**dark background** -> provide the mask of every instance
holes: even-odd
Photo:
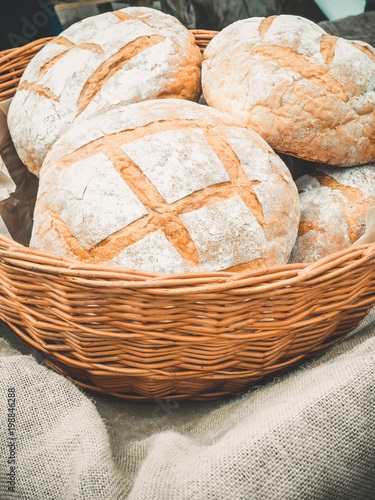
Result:
[[[135,0],[112,2],[93,6],[88,10],[81,8],[75,10],[82,12],[83,17],[140,3],[158,8],[177,17],[189,28],[196,28],[214,30],[219,30],[239,19],[256,16],[265,17],[270,15],[289,14],[300,15],[318,23],[328,20],[314,0],[161,0],[157,1],[149,0],[139,2]],[[0,0],[0,50],[23,45],[37,39],[59,34],[63,28],[60,18],[62,19],[66,10],[55,12],[52,0]],[[367,0],[365,11],[375,10],[375,0]],[[57,7],[63,0],[54,0]]]

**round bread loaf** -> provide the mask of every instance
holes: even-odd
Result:
[[[308,160],[340,166],[351,166],[375,161],[375,50],[366,43],[347,40],[329,35],[312,21],[296,16],[282,15],[265,18],[253,18],[239,21],[229,26],[212,39],[205,51],[202,66],[202,84],[204,95],[208,104],[220,110],[228,112],[256,130],[275,150]]]
[[[25,71],[10,108],[8,120],[10,132],[20,158],[36,176],[48,151],[58,138],[69,129],[72,125],[122,105],[156,98],[173,97],[198,101],[200,93],[201,53],[192,34],[175,18],[154,9],[132,7],[88,18],[70,27],[41,50],[31,61]]]
[[[302,262],[313,262],[328,255],[349,247],[357,241],[363,234],[365,230],[365,216],[367,208],[375,205],[375,164],[342,169],[331,167],[322,167],[315,170],[313,174],[305,175],[298,179],[296,183],[299,190],[301,215],[298,236],[289,263]]]
[[[146,101],[122,107],[82,123],[68,132],[54,145],[41,170],[31,246],[85,261],[163,273],[173,273],[230,269],[257,268],[286,263],[297,235],[299,216],[299,205],[297,189],[286,166],[261,137],[229,115],[196,103],[174,99]]]

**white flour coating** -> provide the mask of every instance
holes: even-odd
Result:
[[[38,57],[33,57],[33,64],[28,64],[24,72],[21,77],[20,84],[25,81],[32,82],[36,81],[38,79],[40,72],[45,64],[55,57],[63,53],[68,51],[68,47],[51,42],[47,44],[43,49],[43,50],[38,53]]]
[[[135,15],[144,14],[144,19],[120,19],[113,13],[102,14],[85,20],[67,29],[56,40],[49,43],[32,59],[21,80],[19,90],[13,99],[9,112],[8,123],[18,154],[31,171],[37,175],[49,149],[75,123],[100,114],[112,108],[142,100],[157,98],[165,91],[185,99],[199,99],[201,54],[194,42],[194,37],[174,18],[153,9],[143,8],[118,10],[119,14]],[[129,52],[125,59],[121,59],[121,50],[140,40],[140,53]],[[109,67],[100,69],[112,56],[116,59],[112,64],[122,68],[110,75]],[[86,85],[92,77],[92,89],[85,97]],[[81,101],[83,96],[87,101]]]
[[[297,180],[297,185],[300,195],[300,232],[292,251],[289,263],[300,262],[312,262],[338,251],[350,247],[365,231],[365,214],[368,207],[375,206],[375,165],[370,164],[351,168],[340,169],[331,167],[319,167],[314,174],[303,176]],[[323,176],[323,181],[318,179]],[[322,183],[330,183],[324,186]]]
[[[217,127],[216,130],[223,139],[231,146],[241,163],[241,167],[244,171],[249,179],[255,181],[266,182],[271,175],[277,174],[285,181],[290,183],[296,189],[289,170],[279,157],[275,154],[265,141],[257,134],[249,128],[229,127]],[[248,141],[243,139],[249,137]]]
[[[154,16],[152,9],[146,9],[142,7],[131,7],[126,10],[127,13],[140,19],[147,23],[148,25],[157,29],[161,29],[161,28],[165,29],[165,17],[168,17],[168,15],[161,12],[160,11],[158,16]]]
[[[292,252],[289,263],[314,262],[328,255],[339,251],[350,246],[350,241],[347,234],[348,225],[342,222],[343,220],[340,216],[339,212],[337,219],[340,223],[336,226],[338,232],[341,228],[343,232],[339,238],[325,235],[322,231],[312,230],[298,238],[298,244]],[[326,247],[329,245],[332,250],[327,254],[322,253],[321,248]],[[303,254],[299,249],[299,247],[304,248]]]
[[[267,252],[267,242],[262,228],[253,214],[246,206],[239,196],[234,197],[179,216],[195,242],[200,258],[200,269],[204,271],[211,271],[228,268],[245,262],[264,257]]]
[[[40,209],[37,205],[34,215],[35,222],[34,223],[32,237],[30,243],[30,247],[67,257],[73,257],[73,255],[69,248],[59,234],[56,228],[54,219],[49,211],[43,212],[42,207]]]
[[[31,93],[26,90],[19,90],[13,100],[17,98],[20,107],[22,107],[23,122],[18,124],[19,130],[22,128],[22,135],[12,137],[17,151],[21,150],[23,138],[31,137],[34,139],[28,143],[27,149],[23,149],[23,162],[28,165],[32,165],[37,157],[41,155],[46,156],[50,148],[48,145],[50,141],[53,142],[57,139],[56,131],[64,127],[60,127],[62,118],[66,121],[74,118],[73,114],[68,112],[58,101],[47,99],[43,96],[35,93]],[[35,125],[35,112],[41,108],[50,116],[50,120],[42,120],[38,122],[38,129]]]
[[[248,115],[248,111],[252,109],[253,117],[255,123],[259,111],[260,115],[264,110],[256,107],[260,103],[266,101],[273,91],[276,86],[282,83],[288,86],[292,85],[297,82],[302,78],[298,72],[273,66],[272,64],[265,65],[261,56],[255,55],[251,60],[251,64],[247,57],[242,66],[249,76],[246,80],[239,73],[235,78],[234,86],[230,91],[230,102],[227,102],[232,114],[246,121]],[[285,106],[290,98],[287,93],[280,93],[276,98],[278,107]],[[262,123],[269,119],[268,127],[272,128],[273,116],[266,117],[261,116]],[[286,107],[285,113],[289,113]],[[216,90],[220,91],[220,87]],[[229,99],[227,94],[226,99]]]
[[[173,55],[175,48],[173,43],[167,39],[153,46],[133,57],[130,62],[125,65],[120,69],[116,73],[94,97],[89,103],[85,110],[80,113],[76,119],[77,123],[122,105],[143,101],[149,99],[150,89],[153,88],[153,92],[155,96],[161,93],[167,83],[170,76],[170,67],[173,62]],[[154,65],[150,68],[150,61]],[[162,43],[163,47],[159,47]]]
[[[53,147],[45,163],[49,165],[56,163],[60,158],[92,142],[100,137],[116,134],[123,131],[132,130],[157,122],[180,120],[191,121],[195,120],[204,121],[207,125],[213,127],[216,123],[244,127],[239,121],[230,115],[197,103],[188,101],[185,105],[181,105],[181,99],[168,99],[166,100],[151,100],[129,105],[107,112],[102,115],[83,122],[78,126],[67,132]]]
[[[88,50],[79,48],[74,48],[55,63],[53,70],[48,71],[38,82],[42,87],[51,91],[59,99],[53,99],[58,101],[61,105],[63,109],[69,109],[69,105],[73,110],[72,105],[76,106],[79,97],[85,83],[90,76],[104,60],[103,56],[94,53]]]
[[[287,47],[292,49],[305,57],[309,61],[313,63],[323,65],[325,60],[320,52],[320,46],[322,35],[326,32],[313,22],[307,19],[295,16],[290,16],[284,15],[282,16],[277,16],[264,36],[263,43],[267,44]]]
[[[123,180],[110,161],[103,153],[99,154],[74,163],[63,169],[46,172],[46,176],[42,178],[38,194],[39,204],[47,206],[49,210],[57,214],[75,238],[77,238],[82,247],[88,250],[107,237],[148,213],[146,209]],[[37,223],[33,231],[34,235],[38,230]]]
[[[250,180],[260,182],[254,184],[253,188],[258,200],[262,207],[262,211],[265,219],[264,230],[269,246],[281,252],[284,258],[288,259],[296,239],[299,219],[299,210],[298,195],[296,186],[287,167],[262,138],[250,129],[245,129],[224,127],[217,129],[221,136],[231,147],[240,161],[242,169]],[[248,146],[248,141],[244,141],[245,134],[251,134],[253,141],[253,147]],[[283,184],[283,190],[274,188]],[[276,211],[279,215],[278,220],[274,216]],[[286,234],[284,228],[288,228]]]
[[[367,98],[374,102],[370,95],[365,95],[371,92],[375,91],[375,72],[374,68],[375,64],[369,64],[369,56],[362,52],[350,41],[340,38],[336,44],[334,57],[330,69],[330,73],[346,87],[349,98],[359,97],[362,101]],[[375,60],[375,53],[373,48],[367,44],[357,42],[353,42],[368,47],[370,51],[374,52],[374,62]]]
[[[202,85],[205,99],[210,106],[228,112],[256,130],[275,150],[313,161],[342,166],[350,166],[375,161],[375,144],[373,132],[375,125],[375,49],[362,42],[354,42],[330,36],[311,21],[295,16],[281,15],[273,19],[259,18],[239,21],[227,27],[212,39],[205,51],[202,66]]]
[[[357,166],[354,168],[350,168],[339,170],[336,168],[323,167],[322,170],[325,174],[331,177],[344,186],[354,187],[360,189],[363,194],[364,198],[375,198],[375,164],[368,164],[366,165]]]
[[[210,66],[210,59],[220,53],[224,60],[225,59],[233,54],[231,45],[227,43],[227,39],[233,38],[238,47],[246,50],[250,46],[254,45],[260,42],[259,26],[264,18],[260,17],[255,17],[237,21],[228,26],[218,34],[226,33],[226,37],[216,35],[212,39],[206,49],[205,54],[208,59],[206,65]]]
[[[146,236],[141,240],[128,247],[119,254],[117,258],[113,259],[110,264],[114,266],[150,271],[169,274],[174,273],[187,272],[192,271],[173,246],[166,238],[162,230],[159,230]]]
[[[202,130],[192,130],[190,129],[161,132],[135,141],[120,147],[151,181],[158,191],[170,205],[174,202],[209,186],[228,181],[229,176],[223,165],[207,141]],[[152,162],[149,161],[152,156]]]
[[[348,232],[349,228],[342,205],[351,203],[341,192],[333,192],[330,188],[323,186],[311,179],[311,186],[308,186],[310,180],[306,179],[307,187],[306,192],[300,195],[301,223],[309,223],[313,225],[311,229],[306,233],[298,236],[294,247],[291,256],[289,263],[302,262],[313,262],[325,256],[350,246],[350,240]],[[301,189],[300,182],[297,187]]]
[[[358,70],[361,74],[366,73],[367,77],[367,83],[363,91],[367,93],[375,91],[375,73],[371,70],[371,66],[368,66],[368,59],[366,55],[365,59],[363,56],[359,59],[360,63],[360,69]],[[360,46],[370,51],[373,55],[373,60],[375,60],[375,48],[367,43],[360,41],[356,40],[348,43],[356,44],[357,48]],[[358,75],[354,75],[355,78]]]
[[[298,193],[286,166],[272,151],[262,138],[228,115],[198,104],[178,99],[165,99],[129,105],[85,122],[71,130],[57,142],[48,155],[42,169],[31,246],[91,262],[168,273],[221,270],[244,264],[255,268],[286,263],[298,228]],[[166,202],[155,197],[155,188]],[[150,129],[135,127],[140,123]],[[117,118],[122,127],[114,125]],[[157,130],[162,126],[168,129]]]
[[[98,35],[98,32],[102,33],[107,30],[109,31],[114,28],[119,24],[118,18],[109,13],[101,14],[100,21],[100,26],[98,26],[98,17],[96,16],[88,17],[72,25],[60,34],[60,37],[64,37],[66,38],[75,44],[85,43]]]

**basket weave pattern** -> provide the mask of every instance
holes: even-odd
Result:
[[[298,264],[279,266],[260,271],[197,273],[165,275],[86,264],[44,252],[30,249],[0,236],[0,318],[9,324],[29,347],[42,355],[48,365],[84,387],[130,399],[212,399],[246,390],[255,381],[325,350],[358,325],[375,302],[375,243],[346,249],[311,264]],[[34,53],[27,47],[14,50],[16,66]],[[12,53],[0,54],[1,74],[11,69]],[[202,49],[214,32],[195,32]],[[10,86],[0,93],[0,101],[10,96]],[[18,83],[15,77],[12,92]]]
[[[14,49],[10,49],[0,52],[0,101],[13,97],[23,73],[26,67],[34,55],[42,49],[48,41],[54,39],[53,38],[45,38],[32,42],[25,46]]]

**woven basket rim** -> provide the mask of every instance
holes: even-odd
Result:
[[[0,234],[0,257],[7,261],[26,270],[39,271],[45,274],[55,274],[79,278],[81,282],[92,286],[119,287],[124,286],[139,289],[147,289],[150,293],[154,289],[159,293],[163,291],[169,295],[177,295],[193,293],[216,292],[232,289],[242,289],[250,287],[253,293],[259,293],[282,287],[291,286],[306,280],[310,280],[324,273],[324,279],[331,277],[336,273],[342,275],[344,268],[359,267],[375,255],[375,243],[354,246],[329,255],[312,263],[302,263],[279,265],[257,270],[233,271],[194,272],[175,274],[167,274],[148,272],[141,270],[84,263],[68,257],[61,256],[48,252],[36,250],[22,245]],[[267,285],[262,285],[264,276],[267,276]]]
[[[25,45],[18,47],[6,49],[0,52],[0,63],[2,63],[4,59],[9,59],[9,55],[13,58],[21,54],[26,54],[32,52],[38,48],[39,46],[42,47],[47,43],[56,37],[46,37],[31,42]]]

